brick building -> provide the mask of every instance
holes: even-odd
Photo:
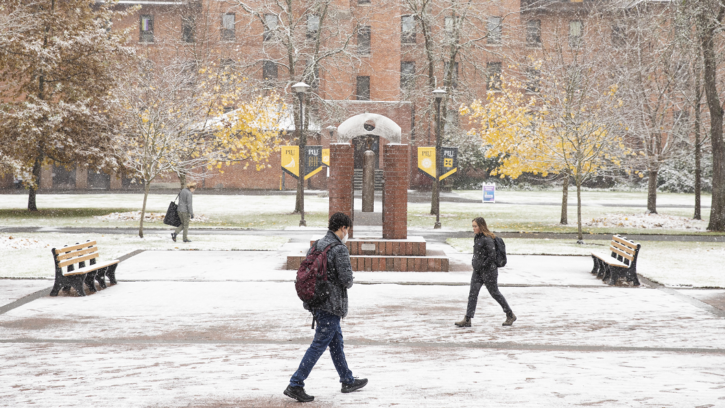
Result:
[[[336,0],[330,3],[310,1],[291,11],[278,8],[278,3],[261,0],[246,2],[209,0],[120,0],[118,8],[139,7],[136,11],[112,25],[114,30],[129,29],[129,43],[134,45],[139,56],[161,64],[170,59],[187,59],[191,63],[201,58],[232,66],[249,77],[250,90],[265,92],[275,91],[287,98],[288,106],[296,103],[289,85],[303,79],[312,85],[309,101],[315,124],[308,132],[308,145],[328,146],[337,137],[327,129],[358,113],[376,113],[390,118],[402,128],[403,143],[410,144],[410,184],[414,189],[431,183],[417,172],[416,146],[435,146],[432,88],[446,86],[450,96],[443,109],[447,130],[465,131],[466,124],[458,119],[457,106],[484,97],[488,88],[497,86],[497,79],[509,70],[512,63],[538,53],[542,43],[550,40],[547,33],[565,29],[572,41],[581,41],[589,1],[534,2],[509,0],[494,2],[474,1],[466,10],[456,10],[446,2],[434,2],[427,10],[414,10],[409,3],[396,0]],[[280,155],[275,153],[264,170],[256,171],[253,166],[231,165],[222,173],[209,171],[200,182],[200,188],[242,189],[295,189],[295,182],[280,169]],[[70,169],[60,166],[45,166],[41,178],[40,189],[131,189],[135,184],[122,174],[98,174],[79,165]],[[311,188],[326,188],[326,172],[321,172],[310,180]],[[158,181],[159,186],[175,187],[179,184],[172,176]],[[290,144],[296,144],[293,124],[285,137]],[[382,139],[378,153],[381,158],[387,142]],[[12,178],[5,178],[4,187],[12,185]],[[451,45],[461,45],[454,55]],[[511,69],[518,75],[527,70]]]

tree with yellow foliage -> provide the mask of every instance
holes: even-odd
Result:
[[[237,163],[253,164],[260,170],[273,152],[279,151],[280,137],[277,123],[284,106],[275,94],[250,98],[245,97],[245,79],[231,72],[227,67],[209,66],[197,68],[186,63],[172,63],[157,66],[147,60],[139,62],[138,70],[131,70],[118,89],[116,102],[123,114],[119,121],[115,145],[120,160],[131,175],[143,183],[144,194],[138,235],[143,238],[143,221],[151,182],[164,173],[176,173],[184,188],[187,177],[196,178],[202,177],[199,170]]]
[[[600,66],[586,56],[579,55],[577,47],[570,52],[553,53],[545,59],[531,62],[529,69],[535,69],[536,82],[532,83],[530,74],[529,83],[524,86],[514,80],[504,78],[500,92],[488,92],[486,105],[476,100],[470,107],[464,107],[461,113],[469,116],[477,124],[471,131],[481,136],[483,142],[489,146],[489,155],[502,157],[501,166],[495,174],[516,178],[525,172],[546,175],[550,173],[565,173],[573,178],[577,188],[577,212],[578,242],[582,243],[581,198],[581,185],[588,178],[613,165],[618,165],[624,150],[617,113],[622,103],[616,99],[616,86],[606,82],[606,76],[599,72]],[[567,193],[565,188],[562,207],[564,212],[567,202]]]

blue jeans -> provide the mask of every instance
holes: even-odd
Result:
[[[317,326],[314,339],[305,354],[300,364],[298,369],[291,378],[290,385],[294,387],[304,387],[304,382],[317,362],[329,345],[331,358],[340,377],[340,382],[346,384],[351,384],[354,380],[351,370],[347,366],[344,350],[343,337],[340,324],[340,317],[323,311],[316,311]]]

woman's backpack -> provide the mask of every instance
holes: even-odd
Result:
[[[497,236],[494,240],[496,251],[496,263],[497,267],[502,267],[506,266],[507,262],[506,248],[503,239]]]

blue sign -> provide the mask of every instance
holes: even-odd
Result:
[[[495,185],[484,185],[482,186],[483,196],[483,203],[488,203],[486,202],[495,203]]]

